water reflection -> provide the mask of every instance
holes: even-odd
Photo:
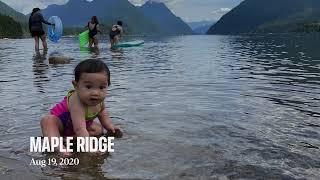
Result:
[[[120,48],[110,48],[110,53],[113,60],[119,60],[124,59],[124,50]]]
[[[99,154],[85,153],[76,153],[75,155],[70,158],[76,159],[75,158],[79,159],[79,165],[67,166],[59,165],[61,166],[49,166],[46,168],[42,169],[43,173],[49,176],[55,177],[59,177],[62,179],[75,179],[73,178],[82,179],[106,179],[105,174],[102,169],[102,165],[106,163],[108,156],[108,154],[102,154],[104,155]],[[59,164],[63,159],[64,158],[54,155],[47,155],[43,158],[47,159],[52,158],[56,159]]]
[[[94,58],[95,57],[97,56],[100,55],[100,49],[97,47],[80,47],[80,52],[84,54],[92,54]]]
[[[275,103],[290,107],[312,116],[320,116],[319,112],[318,103],[320,99],[320,95],[316,92],[320,92],[320,80],[319,78],[320,62],[317,57],[320,57],[320,53],[315,45],[318,41],[318,39],[311,36],[303,36],[289,35],[285,36],[277,35],[256,35],[258,36],[236,37],[229,42],[231,46],[240,57],[232,66],[234,71],[236,71],[242,75],[236,78],[254,82],[255,82],[254,87],[255,91],[250,91],[246,96],[265,98]],[[292,92],[289,96],[288,92]]]
[[[50,106],[58,102],[72,86],[73,69],[80,60],[97,57],[107,63],[111,71],[112,81],[106,103],[114,124],[120,124],[124,130],[125,138],[115,142],[116,150],[110,157],[93,157],[79,154],[81,165],[76,167],[49,167],[40,172],[36,171],[38,167],[28,166],[32,171],[28,174],[43,174],[47,177],[59,177],[65,179],[102,179],[106,177],[130,179],[138,178],[143,179],[182,179],[186,178],[223,179],[258,179],[262,177],[269,179],[319,179],[320,156],[319,109],[320,94],[319,85],[320,54],[316,45],[320,38],[315,36],[277,35],[254,35],[250,36],[214,36],[146,37],[144,47],[118,49],[117,51],[104,49],[97,55],[89,50],[79,51],[77,38],[63,38],[60,45],[51,44],[48,55],[42,52],[33,56],[33,51],[23,51],[33,44],[33,40],[16,40],[14,49],[7,48],[8,44],[0,44],[0,63],[0,112],[6,120],[0,122],[0,149],[8,153],[0,153],[0,162],[3,155],[18,159],[8,167],[15,170],[19,163],[25,165],[28,160],[24,155],[28,153],[28,144],[25,139],[31,136],[42,135],[39,123],[41,116],[47,113]],[[56,52],[64,52],[58,55],[75,59],[66,64],[48,65],[48,59]],[[30,57],[32,61],[25,61],[26,57]],[[13,177],[20,175],[13,172]]]
[[[34,87],[36,87],[38,92],[42,93],[46,93],[44,86],[45,86],[50,79],[48,75],[49,69],[49,67],[47,59],[47,52],[45,49],[42,53],[39,51],[37,51],[35,55],[33,57],[33,76],[34,74],[33,81]]]

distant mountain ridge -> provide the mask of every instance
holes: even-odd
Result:
[[[114,24],[119,20],[123,21],[125,33],[128,34],[150,34],[175,35],[192,34],[193,32],[191,28],[180,18],[174,15],[164,3],[159,3],[151,0],[146,2],[142,7],[136,7],[127,0],[94,0],[90,2],[86,0],[69,0],[66,4],[60,5],[53,4],[42,10],[42,13],[46,19],[52,16],[59,16],[62,20],[66,32],[79,32],[83,30],[92,16],[97,16],[101,25],[103,31],[105,32],[109,30],[112,24]],[[26,15],[26,16],[16,11],[4,3],[0,2],[0,14],[8,15],[22,24],[24,35],[28,34],[28,24],[27,24],[30,14]]]
[[[192,34],[192,31],[188,25],[181,20],[181,18],[177,17],[162,3],[155,3],[151,1],[146,2],[142,7],[136,7],[127,0],[94,0],[90,2],[83,0],[68,0],[70,1],[63,5],[50,5],[41,11],[46,19],[54,15],[59,16],[62,20],[65,27],[84,27],[93,15],[98,17],[100,23],[109,27],[118,20],[123,21],[126,33],[133,34],[163,34],[167,35],[174,34]]]
[[[211,21],[200,21],[196,22],[188,22],[189,27],[192,29],[195,34],[206,34],[206,33],[209,29],[215,22]]]
[[[147,17],[152,20],[152,21],[158,28],[162,34],[173,34],[171,35],[178,34],[192,34],[193,32],[191,28],[180,18],[174,15],[164,3],[158,2],[152,1],[154,0],[150,0],[140,7],[140,9],[144,14]]]
[[[193,30],[194,33],[197,34],[206,34],[209,29],[212,25],[211,23],[210,25],[208,24],[206,25],[205,25],[198,27],[194,29]]]
[[[237,34],[241,33],[262,32],[287,32],[296,31],[300,28],[305,24],[311,24],[309,23],[319,22],[320,16],[320,0],[267,0],[269,1],[261,0],[246,0],[226,14],[214,25],[208,30],[207,34]]]
[[[97,16],[100,23],[110,26],[118,20],[122,20],[125,26],[125,30],[135,34],[146,34],[153,33],[158,31],[155,25],[147,18],[143,14],[140,10],[126,0],[94,0],[91,2],[84,0],[69,0],[69,2],[64,5],[51,5],[41,11],[46,18],[55,15],[59,16],[63,20],[64,26],[75,27],[84,27],[90,20],[91,16]]]
[[[212,21],[208,21],[205,20],[201,21],[195,21],[186,23],[192,28],[190,29],[194,29],[205,25],[211,24],[212,25],[216,22]]]

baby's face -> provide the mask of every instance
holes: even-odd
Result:
[[[95,106],[97,105],[104,100],[107,94],[108,80],[108,79],[105,72],[100,72],[102,73],[82,73],[78,82],[75,87],[79,96],[81,101],[88,106]]]

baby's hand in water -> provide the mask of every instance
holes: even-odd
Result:
[[[118,138],[122,138],[123,134],[120,128],[116,126],[114,128],[114,137]]]
[[[122,130],[121,132],[120,128],[115,126],[112,130],[107,131],[107,136],[109,136],[117,138],[121,138],[123,135]]]
[[[61,152],[58,147],[57,149],[59,153],[59,155],[61,155],[63,157],[71,157],[72,155],[72,153],[68,152]],[[64,149],[65,149],[64,145],[62,145]]]
[[[60,152],[60,154],[64,157],[71,157],[72,155],[72,153],[68,152]]]
[[[105,154],[109,152],[105,151],[107,152],[102,152],[98,150],[96,151],[91,151],[89,154],[93,156],[100,156]]]

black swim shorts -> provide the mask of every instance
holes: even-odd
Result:
[[[37,37],[35,36],[40,37],[46,33],[42,30],[40,31],[32,31],[31,33],[32,37]]]

